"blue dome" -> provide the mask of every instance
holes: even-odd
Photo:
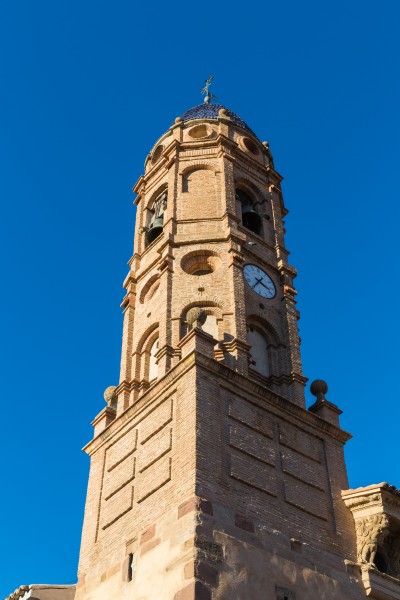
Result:
[[[218,114],[221,109],[225,109],[228,115],[234,124],[248,131],[255,136],[255,134],[241,118],[235,113],[220,104],[209,104],[203,103],[199,105],[190,109],[181,115],[180,119],[181,118],[183,122],[189,121],[195,119],[218,119]]]

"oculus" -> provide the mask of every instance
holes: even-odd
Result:
[[[243,148],[252,154],[256,156],[259,155],[259,150],[256,144],[253,140],[248,137],[242,137],[240,141]]]
[[[193,139],[203,139],[211,136],[213,132],[212,128],[204,124],[202,124],[191,128],[188,132],[188,136]]]
[[[198,251],[191,252],[182,258],[181,263],[181,268],[187,273],[191,275],[201,276],[213,273],[222,263],[222,261],[214,251],[206,250],[200,250]]]

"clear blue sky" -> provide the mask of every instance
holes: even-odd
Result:
[[[122,283],[132,251],[134,216],[132,186],[141,174],[146,153],[179,114],[202,101],[199,91],[210,72],[214,74],[213,90],[221,103],[238,113],[263,140],[269,140],[277,168],[284,176],[283,189],[287,208],[287,243],[299,275],[297,280],[304,372],[310,379],[325,378],[329,385],[328,398],[343,409],[342,426],[354,434],[346,452],[351,487],[387,480],[400,486],[397,455],[399,404],[399,180],[399,3],[394,1],[263,1],[248,3],[133,2],[20,0],[2,3],[0,10],[1,206],[0,238],[2,261],[1,325],[2,457],[2,513],[0,599],[20,584],[75,582],[89,460],[79,449],[91,438],[90,420],[104,407],[103,389],[118,382],[120,352]]]

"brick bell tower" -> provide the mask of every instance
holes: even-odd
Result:
[[[280,186],[281,178],[275,169],[270,149],[234,112],[214,103],[206,102],[182,114],[159,140],[145,160],[145,172],[134,187],[137,208],[134,250],[125,284],[124,319],[120,384],[105,391],[107,406],[94,420],[94,438],[86,447],[91,463],[80,558],[76,600],[196,600],[227,599],[266,600],[345,599],[365,597],[358,581],[348,573],[347,562],[356,560],[356,542],[351,513],[341,500],[340,491],[348,487],[342,447],[350,436],[339,428],[339,409],[325,399],[326,383],[315,381],[311,389],[318,399],[308,411],[305,407],[303,375],[301,365],[294,283],[295,269],[290,266],[284,240],[285,209]]]

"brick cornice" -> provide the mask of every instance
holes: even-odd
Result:
[[[184,373],[198,365],[217,376],[220,383],[228,387],[233,385],[232,394],[240,388],[245,394],[250,392],[253,396],[252,402],[259,404],[266,402],[270,408],[281,411],[301,421],[305,424],[333,438],[343,444],[347,442],[352,436],[347,432],[335,426],[314,414],[277,394],[215,360],[207,357],[197,351],[193,350],[163,377],[143,394],[137,402],[130,406],[109,425],[95,438],[82,449],[90,455],[96,451],[112,436],[130,420],[137,417],[152,404],[157,402],[160,396],[166,393]]]
[[[351,434],[339,428],[311,413],[306,409],[299,406],[281,396],[275,392],[261,386],[255,382],[237,372],[233,371],[224,365],[216,361],[197,353],[195,359],[195,363],[219,376],[218,377],[221,384],[223,379],[229,386],[232,385],[232,394],[242,389],[244,394],[250,392],[255,395],[254,401],[258,404],[262,401],[266,401],[271,408],[277,409],[300,420],[304,423],[328,435],[338,441],[344,444],[353,436]]]

